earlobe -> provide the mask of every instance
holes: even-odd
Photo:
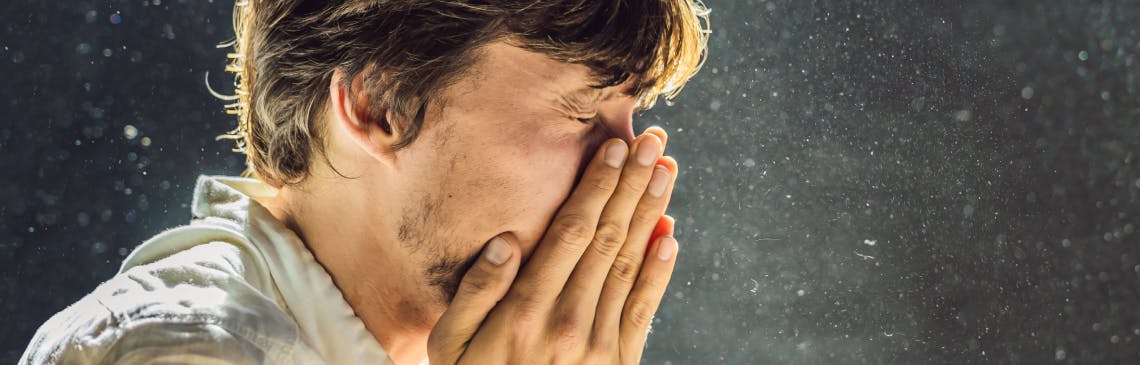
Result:
[[[351,94],[343,87],[341,82],[343,75],[341,70],[335,70],[330,84],[329,95],[332,124],[344,130],[350,139],[365,153],[373,159],[391,166],[395,167],[395,155],[391,147],[398,139],[390,125],[387,110],[379,110],[374,118],[369,112],[370,102],[369,94],[362,92],[363,80],[363,75],[357,77],[352,84],[352,88],[355,92]]]

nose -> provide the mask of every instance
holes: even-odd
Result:
[[[573,186],[577,186],[594,154],[597,153],[601,145],[606,141],[613,138],[618,138],[622,140],[629,146],[631,146],[635,137],[632,124],[632,113],[627,113],[618,118],[598,118],[600,121],[586,137],[582,154],[575,178]]]
[[[623,140],[627,146],[631,146],[635,137],[632,125],[632,119],[629,115],[622,118],[598,118],[599,122],[594,127],[592,131],[587,134],[584,153],[586,152],[585,159],[589,161],[589,156],[593,153],[603,144],[607,141],[613,138],[617,138]]]
[[[602,125],[604,129],[604,140],[611,138],[619,138],[626,142],[627,145],[631,145],[635,137],[632,120],[632,113],[620,113],[617,118],[602,118]]]
[[[607,132],[605,138],[619,138],[631,145],[636,136],[633,126],[633,117],[638,110],[638,98],[622,93],[617,93],[599,104],[599,119]]]
[[[627,122],[623,122],[618,125],[608,128],[609,134],[608,138],[619,138],[626,142],[627,145],[631,145],[635,137],[632,122],[630,118]]]

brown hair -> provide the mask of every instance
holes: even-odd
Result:
[[[276,187],[299,182],[308,176],[312,152],[323,153],[319,128],[313,126],[328,98],[327,88],[335,69],[341,69],[347,93],[361,92],[372,101],[369,115],[376,118],[382,109],[396,116],[391,125],[402,136],[392,147],[395,151],[412,143],[423,123],[424,113],[434,94],[456,80],[456,76],[477,60],[473,50],[496,39],[510,39],[514,45],[544,54],[555,60],[589,66],[597,80],[596,88],[610,87],[637,77],[630,94],[640,97],[640,107],[650,108],[660,94],[671,100],[703,64],[708,33],[707,11],[698,0],[401,0],[238,0],[234,10],[235,39],[227,70],[235,73],[236,94],[228,97],[227,113],[238,115],[238,127],[218,139],[235,139],[236,150],[247,155],[246,176],[254,176]],[[352,80],[367,72],[360,90],[352,90]]]

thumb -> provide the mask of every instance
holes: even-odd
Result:
[[[433,364],[455,364],[463,354],[467,345],[490,312],[503,297],[511,286],[517,273],[520,263],[518,246],[514,241],[513,235],[504,233],[490,240],[475,263],[465,274],[452,301],[432,330],[428,340],[429,361]]]

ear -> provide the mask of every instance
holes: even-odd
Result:
[[[334,72],[329,88],[330,102],[332,117],[331,124],[344,130],[349,137],[361,150],[374,160],[388,165],[392,168],[396,168],[396,156],[390,147],[398,141],[398,137],[394,131],[388,118],[387,110],[380,110],[377,117],[370,116],[368,112],[371,101],[369,95],[362,93],[363,73],[352,81],[352,89],[356,91],[354,95],[349,95],[348,90],[342,86],[343,72],[339,69]]]

